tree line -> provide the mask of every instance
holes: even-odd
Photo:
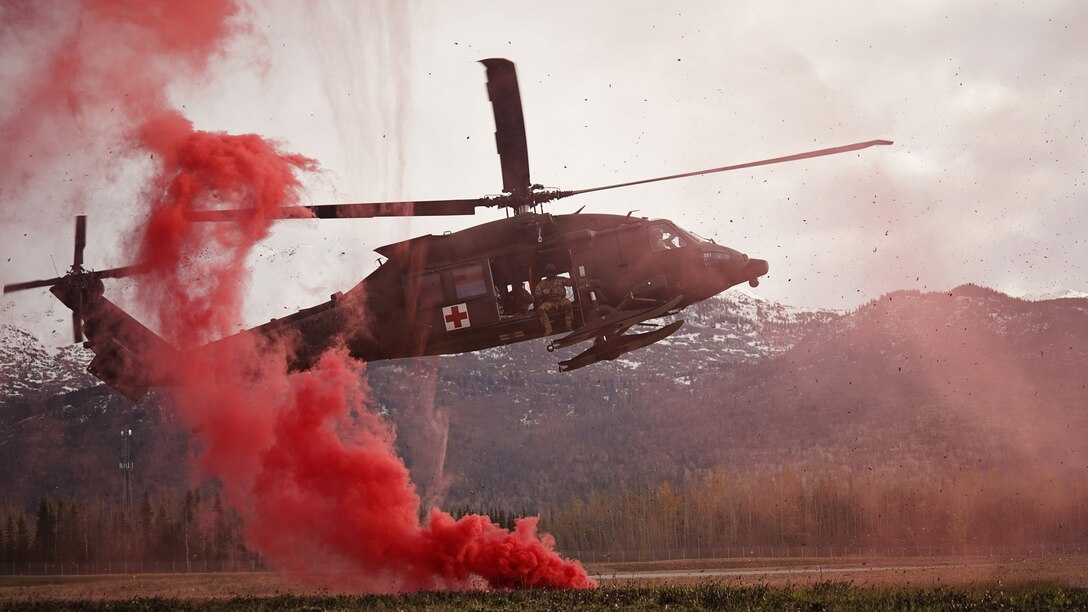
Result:
[[[966,467],[949,476],[937,478],[891,471],[815,468],[797,464],[740,473],[721,468],[689,475],[676,485],[666,480],[653,486],[621,485],[591,490],[564,501],[545,501],[539,508],[542,530],[552,534],[563,554],[624,554],[629,558],[650,558],[651,554],[718,555],[728,550],[757,549],[799,555],[827,549],[908,551],[926,548],[957,552],[963,547],[1078,544],[1088,549],[1088,480],[1057,473],[1019,477],[1003,470]],[[259,556],[245,547],[242,520],[209,488],[144,495],[131,507],[104,499],[41,499],[32,511],[9,509],[0,520],[0,571],[17,571],[21,564],[125,564],[130,567],[166,564],[175,571],[200,571],[261,566]],[[536,511],[511,511],[500,506],[477,508],[465,504],[454,509],[454,517],[472,513],[488,514],[496,524],[513,529],[516,518]]]
[[[105,499],[77,499],[57,500],[43,496],[31,512],[13,508],[7,510],[0,524],[0,568],[17,568],[24,564],[83,564],[104,567],[108,564],[131,567],[170,565],[177,570],[194,571],[211,567],[247,567],[253,565],[257,556],[244,546],[241,518],[223,503],[217,491],[190,489],[181,493],[167,492],[156,494],[147,491],[132,506]]]
[[[637,554],[657,550],[725,550],[743,547],[801,551],[818,547],[907,550],[921,548],[959,550],[966,546],[1022,546],[1063,543],[1088,544],[1088,480],[1053,474],[1022,478],[1001,470],[966,468],[949,477],[934,479],[889,472],[817,469],[791,465],[744,474],[719,469],[688,477],[678,486],[666,481],[652,487],[623,486],[593,491],[565,502],[549,504],[542,510],[542,528],[553,534],[562,551],[625,551]]]

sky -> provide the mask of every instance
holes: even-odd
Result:
[[[547,205],[552,214],[584,211],[662,218],[771,263],[771,272],[752,293],[791,305],[849,309],[897,289],[946,290],[970,281],[1016,295],[1063,288],[1087,290],[1088,144],[1086,140],[1088,4],[1079,1],[859,3],[691,0],[676,7],[649,1],[558,2],[251,2],[239,17],[239,30],[204,77],[173,82],[169,97],[200,129],[260,134],[321,162],[322,172],[302,178],[311,203],[474,197],[499,193],[502,185],[481,58],[506,57],[518,66],[533,182],[574,190],[877,139],[896,142],[854,153],[579,196]],[[105,137],[94,146],[66,151],[53,173],[0,187],[0,282],[52,277],[70,264],[73,214],[90,214],[86,264],[98,269],[125,264],[141,205],[135,203],[148,168]],[[378,265],[374,247],[422,234],[453,231],[502,217],[503,211],[485,210],[473,218],[284,221],[253,258],[247,326],[319,303],[355,284]],[[0,319],[30,328],[54,346],[67,342],[67,313],[43,289],[6,296],[0,302]],[[19,59],[50,43],[6,34],[0,67],[0,117],[8,121],[19,109],[18,83],[33,66]],[[40,130],[62,147],[71,125],[60,119]],[[132,292],[130,281],[112,283],[108,293],[124,305]]]

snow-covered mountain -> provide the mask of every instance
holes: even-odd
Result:
[[[50,396],[98,385],[99,381],[85,370],[94,354],[80,345],[65,346],[51,353],[40,341],[27,331],[11,324],[0,324],[0,405],[12,399]]]
[[[662,346],[675,347],[706,358],[709,362],[723,364],[750,363],[785,352],[815,327],[839,318],[843,314],[837,311],[795,307],[775,302],[743,290],[734,289],[687,308],[674,318],[685,320],[685,324],[678,332],[660,342]]]
[[[1088,292],[1081,291],[1065,288],[1059,288],[1048,291],[1032,293],[1021,296],[1021,299],[1034,302],[1061,299],[1088,299]]]

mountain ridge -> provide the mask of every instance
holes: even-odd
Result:
[[[789,307],[736,291],[690,307],[678,315],[687,322],[669,341],[566,375],[554,371],[562,353],[547,353],[542,343],[521,343],[470,354],[367,364],[374,407],[397,425],[399,447],[425,497],[446,496],[451,503],[521,508],[606,486],[678,480],[695,471],[719,469],[742,471],[787,464],[912,472],[936,477],[964,466],[982,464],[1020,471],[1022,464],[1065,469],[1088,456],[1085,444],[1087,390],[1080,374],[1088,370],[1088,298],[1031,302],[975,285],[964,285],[945,292],[896,291],[847,312]],[[0,326],[0,408],[0,460],[23,476],[0,482],[8,503],[23,503],[37,495],[92,490],[87,480],[117,481],[116,429],[133,425],[137,430],[138,486],[179,487],[188,479],[175,468],[192,444],[190,433],[180,431],[160,394],[132,404],[77,369],[86,365],[80,346],[52,355],[17,327]],[[436,411],[448,416],[448,454],[436,462],[430,422]]]

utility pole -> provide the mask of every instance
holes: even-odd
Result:
[[[126,510],[130,510],[132,502],[132,475],[133,466],[131,440],[133,431],[129,428],[121,430],[121,458],[119,466],[123,475],[122,486],[123,504]]]

